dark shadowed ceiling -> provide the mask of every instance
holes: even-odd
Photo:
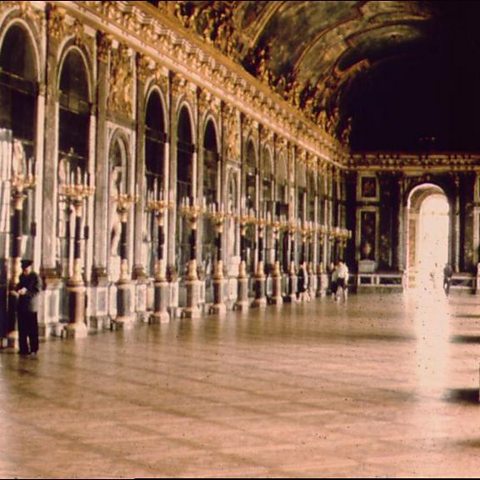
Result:
[[[480,42],[478,23],[480,19],[480,2],[362,1],[184,1],[162,7],[171,13],[185,26],[224,52],[315,122],[350,145],[353,150],[480,150],[480,107],[478,53]],[[151,2],[161,7],[165,2]]]

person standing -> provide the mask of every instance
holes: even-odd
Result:
[[[449,294],[450,287],[453,274],[453,270],[450,264],[448,263],[444,266],[443,273],[443,287],[446,295],[448,296]]]
[[[40,290],[40,279],[37,273],[34,272],[32,266],[33,262],[30,260],[22,260],[21,264],[22,270],[18,284],[15,289],[14,294],[18,297],[17,304],[17,315],[19,338],[19,353],[22,355],[36,355],[39,349],[38,330],[38,302]]]
[[[340,293],[345,301],[347,298],[347,292],[349,275],[349,271],[347,265],[343,261],[339,261],[337,268],[337,285],[336,300],[340,299]]]

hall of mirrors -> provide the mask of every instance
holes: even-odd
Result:
[[[328,266],[344,258],[350,269],[351,291],[401,291],[418,283],[426,272],[450,262],[454,271],[453,288],[476,292],[480,237],[480,157],[474,154],[351,153],[347,135],[337,135],[335,108],[320,108],[315,121],[297,104],[269,89],[258,67],[252,75],[228,59],[229,45],[197,38],[187,24],[188,15],[174,5],[190,2],[84,2],[3,2],[0,6],[0,306],[4,347],[14,329],[14,303],[8,291],[18,280],[21,258],[31,258],[43,281],[39,319],[42,336],[82,337],[93,331],[130,326],[135,322],[165,323],[176,318],[220,315],[231,309],[261,308],[325,296],[329,286]],[[298,297],[298,271],[303,264],[307,269],[309,296]]]

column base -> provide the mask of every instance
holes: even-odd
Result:
[[[282,305],[283,303],[283,298],[281,293],[282,279],[281,275],[277,274],[275,275],[274,275],[272,279],[273,283],[273,294],[271,298],[270,299],[270,303],[274,305]]]
[[[217,304],[213,304],[209,309],[209,313],[214,314],[221,315],[225,315],[227,311],[226,306],[225,304],[221,303]]]
[[[265,297],[255,298],[253,301],[251,305],[252,308],[265,308],[267,305],[267,298],[264,296]]]
[[[182,310],[181,317],[182,318],[189,318],[193,319],[200,318],[201,316],[201,312],[199,308],[197,307],[186,307]]]
[[[88,329],[86,324],[82,322],[71,323],[67,324],[64,328],[64,334],[66,338],[86,338],[88,335]]]
[[[114,330],[124,330],[133,328],[135,322],[132,316],[119,316],[112,320],[111,325],[111,329]]]
[[[236,310],[245,311],[249,309],[250,305],[248,295],[248,277],[244,276],[238,276],[238,296],[237,300],[234,304],[233,309]]]
[[[170,321],[170,315],[167,310],[163,312],[155,312],[149,317],[148,322],[150,324],[160,324],[169,323]]]

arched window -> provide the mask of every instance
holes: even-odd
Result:
[[[219,169],[219,161],[217,138],[215,127],[213,121],[208,120],[205,130],[203,148],[203,195],[208,206],[215,202],[219,208],[217,194],[217,189]],[[215,243],[215,229],[210,217],[204,216],[202,236],[202,261],[207,278],[207,294],[210,294],[209,285],[209,279],[213,273],[213,265],[216,254]]]
[[[159,200],[162,196],[164,189],[165,145],[166,139],[163,104],[160,95],[157,91],[153,91],[148,100],[146,109],[145,126],[145,160],[146,194],[147,202],[150,200]],[[159,234],[157,220],[154,212],[149,211],[146,215],[146,226],[143,240],[145,248],[145,254],[144,259],[146,263],[146,270],[148,275],[153,275],[155,270],[156,255],[158,251]]]
[[[29,35],[23,26],[14,23],[6,32],[0,51],[0,143],[2,147],[0,151],[0,181],[7,182],[13,174],[33,173],[34,169],[34,143],[36,127],[37,74],[34,49]],[[34,190],[28,190],[26,200],[23,204],[23,208],[21,230],[23,235],[20,255],[33,258],[33,237],[35,233],[34,212]],[[0,198],[0,219],[9,219],[9,203],[7,198]],[[9,226],[7,221],[2,220],[0,227],[0,243],[5,243],[5,239],[8,234]]]
[[[274,185],[272,157],[269,148],[265,146],[263,156],[263,163],[262,186],[262,196],[264,204],[264,212],[268,212],[273,216],[273,191]]]
[[[61,68],[59,87],[60,94],[59,98],[58,169],[58,183],[60,187],[68,183],[85,183],[88,166],[89,127],[90,115],[89,93],[86,67],[83,58],[78,50],[72,49],[66,56]],[[57,248],[57,260],[62,276],[69,276],[72,272],[73,265],[74,221],[70,207],[63,196],[59,195],[58,203]]]
[[[193,202],[193,156],[195,148],[192,134],[193,130],[189,112],[187,108],[183,107],[180,111],[177,130],[177,208],[180,207],[182,200],[186,199]],[[176,243],[177,253],[176,260],[177,264],[176,268],[182,277],[185,272],[186,266],[190,256],[189,232],[188,223],[179,215],[177,215]]]
[[[257,193],[256,178],[256,154],[254,145],[252,141],[249,141],[247,148],[247,154],[246,161],[247,159],[246,180],[246,205],[248,210],[253,209],[255,212],[256,208]]]

